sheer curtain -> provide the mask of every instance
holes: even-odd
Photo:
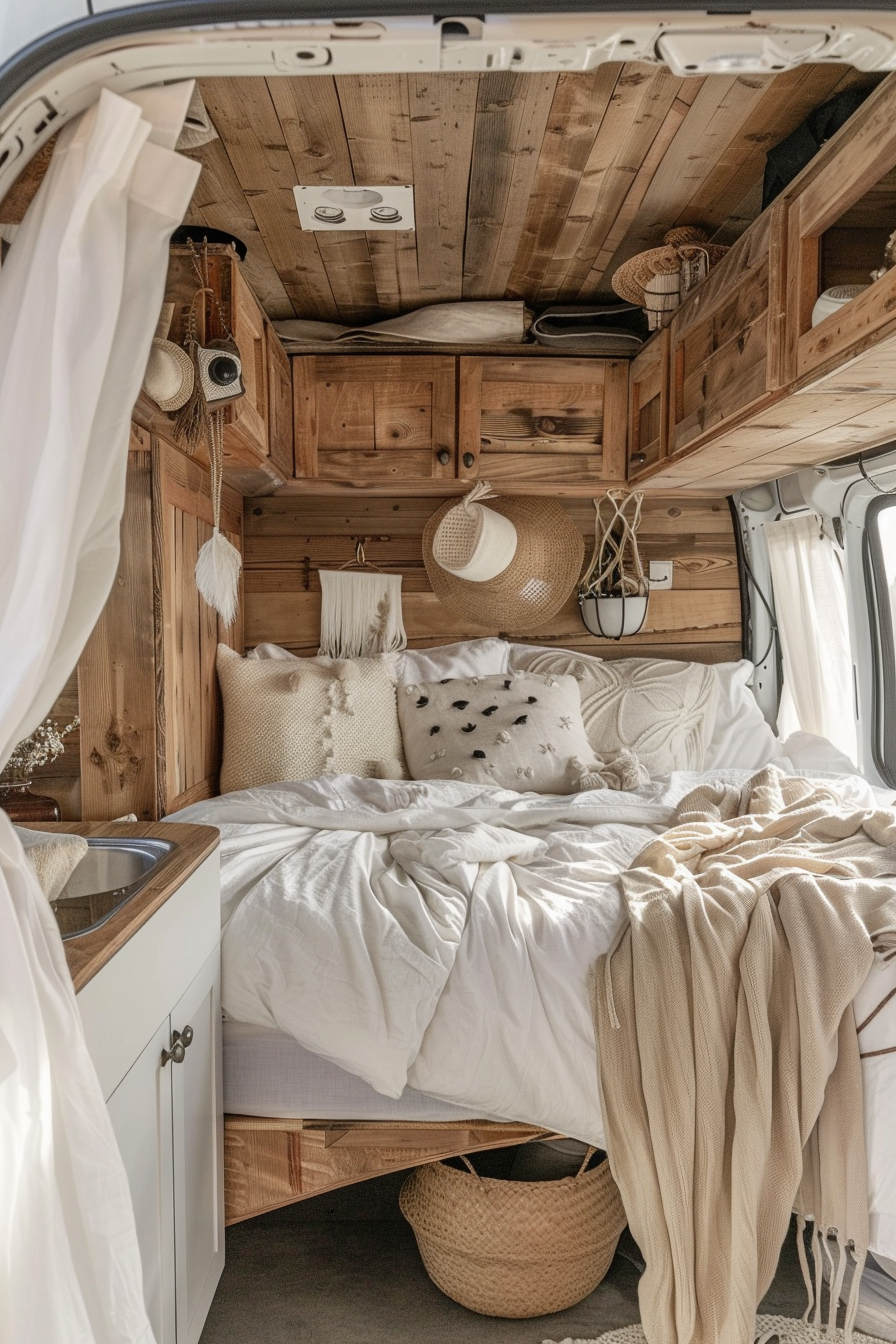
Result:
[[[191,82],[124,99],[104,90],[97,104],[61,132],[48,173],[19,231],[0,275],[0,761],[49,711],[85,644],[114,580],[125,483],[129,417],[139,389],[164,292],[169,240],[189,204],[200,167],[172,151],[193,87]],[[141,1271],[128,1186],[84,1038],[55,920],[5,814],[0,811],[0,1344],[151,1344],[152,1335],[143,1304]]]
[[[803,515],[766,524],[764,532],[768,547],[777,622],[781,644],[784,678],[778,726],[782,738],[799,729],[828,739],[855,764],[857,748],[852,665],[845,581],[838,551],[824,532],[818,516]]]

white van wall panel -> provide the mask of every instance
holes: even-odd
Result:
[[[6,61],[34,41],[69,23],[88,17],[90,12],[86,0],[3,0],[0,4],[0,61]]]

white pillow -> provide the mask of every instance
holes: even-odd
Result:
[[[510,665],[544,673],[572,674],[579,683],[584,724],[592,749],[600,758],[625,750],[634,753],[652,778],[665,777],[677,770],[698,771],[703,765],[714,722],[718,685],[710,665],[657,659],[604,660],[561,650],[513,646]]]
[[[222,644],[218,645],[217,668],[224,709],[224,739],[220,786],[223,793],[281,781],[309,779],[328,774],[345,773],[378,778],[406,778],[395,696],[396,656],[391,654],[345,661],[289,658],[247,659]]]
[[[606,781],[597,778],[603,766],[591,750],[582,720],[578,683],[573,677],[514,672],[490,676],[408,683],[398,689],[398,711],[406,760],[413,778],[451,780],[494,785],[522,792],[565,794],[585,788],[606,787]]]
[[[436,681],[448,678],[461,678],[498,674],[507,670],[511,646],[506,640],[488,637],[429,648],[405,650],[398,655],[397,675],[400,682],[423,681]],[[296,655],[275,644],[263,643],[245,655],[251,659],[295,659]]]
[[[448,679],[477,677],[501,674],[507,670],[511,646],[507,640],[489,637],[464,641],[444,646],[421,649],[407,649],[400,655],[399,678],[401,682],[427,682]]]
[[[704,769],[727,768],[759,769],[781,753],[780,743],[766,721],[751,689],[755,667],[748,659],[712,665],[719,685],[715,722],[704,762]]]

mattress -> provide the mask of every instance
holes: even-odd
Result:
[[[407,1086],[399,1099],[384,1097],[361,1079],[302,1047],[292,1036],[276,1029],[225,1019],[223,1030],[224,1109],[226,1113],[277,1118],[324,1119],[354,1121],[460,1121],[496,1118],[433,1098]]]

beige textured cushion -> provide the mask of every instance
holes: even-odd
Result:
[[[652,778],[666,776],[677,770],[701,770],[713,730],[719,683],[710,665],[665,660],[631,659],[609,661],[561,650],[545,650],[517,644],[511,649],[510,666],[554,675],[571,674],[578,681],[585,728],[590,745],[600,757],[625,748],[635,753]]]
[[[224,706],[224,746],[220,785],[222,793],[285,780],[299,780],[340,773],[383,778],[406,778],[395,700],[396,654],[340,661],[315,659],[261,660],[244,659],[224,645],[218,645],[217,668]]]
[[[524,791],[565,794],[582,787],[582,776],[595,774],[601,767],[590,747],[584,730],[577,682],[573,677],[509,672],[496,675],[407,684],[398,689],[398,709],[405,754],[413,779],[454,779]],[[597,782],[589,782],[586,787],[602,787]]]

